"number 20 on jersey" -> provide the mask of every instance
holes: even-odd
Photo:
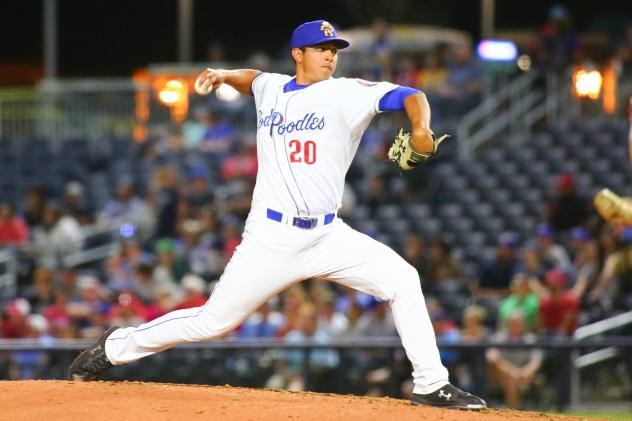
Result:
[[[289,153],[291,163],[304,163],[310,165],[314,164],[316,161],[316,144],[313,140],[308,140],[304,142],[294,139],[289,142],[289,146],[291,150],[290,155]]]

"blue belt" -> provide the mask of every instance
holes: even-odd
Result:
[[[295,226],[302,229],[313,229],[318,225],[319,219],[318,217],[295,217],[289,216],[287,220],[287,224]],[[284,216],[282,213],[268,208],[267,211],[267,218],[278,222],[283,223],[284,221]],[[332,223],[335,217],[335,213],[329,213],[324,215],[323,225],[327,225]]]

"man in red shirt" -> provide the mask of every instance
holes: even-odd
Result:
[[[11,246],[22,246],[26,245],[29,239],[29,231],[25,222],[20,218],[14,215],[12,206],[7,203],[0,203],[0,247]]]
[[[567,275],[563,272],[559,270],[550,270],[545,275],[545,283],[547,286],[548,293],[543,295],[540,300],[540,308],[539,313],[540,317],[539,324],[541,332],[552,335],[569,335],[573,333],[577,325],[577,312],[579,308],[579,300],[570,291],[565,288],[567,280]]]

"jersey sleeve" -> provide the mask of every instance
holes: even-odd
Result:
[[[363,126],[369,122],[376,114],[380,113],[379,103],[382,97],[388,92],[397,88],[397,85],[387,82],[370,82],[360,79],[346,79],[342,91],[345,97],[343,114],[344,113],[346,121],[350,128],[354,129],[357,127]]]
[[[251,92],[254,97],[256,105],[258,106],[265,93],[278,88],[280,84],[281,85],[285,83],[291,79],[290,76],[281,74],[264,72],[260,72],[255,78],[252,83],[251,88]]]

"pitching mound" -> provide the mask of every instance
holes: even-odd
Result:
[[[578,420],[581,418],[537,413],[490,409],[481,412],[442,409],[414,406],[406,401],[386,398],[372,398],[342,395],[273,391],[241,388],[200,386],[130,382],[92,382],[88,383],[64,381],[0,381],[0,396],[2,419],[13,420],[86,420],[97,421],[130,420],[134,421],[151,420],[241,420],[264,421],[293,420],[345,420],[398,421],[423,419],[448,421],[485,420]]]

